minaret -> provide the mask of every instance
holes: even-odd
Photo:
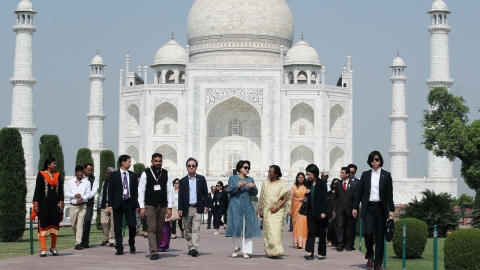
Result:
[[[98,55],[98,51],[97,54],[92,60],[90,65],[91,69],[91,74],[89,77],[91,81],[90,94],[90,109],[87,115],[89,120],[88,141],[88,148],[91,150],[94,161],[94,167],[98,176],[101,172],[99,171],[100,167],[100,153],[104,148],[104,120],[106,117],[103,110],[103,92],[104,88],[103,86],[105,78],[104,73],[104,69],[105,65],[102,58]]]
[[[34,161],[34,134],[36,130],[36,126],[34,125],[33,90],[36,80],[33,76],[33,33],[37,30],[33,23],[33,18],[35,13],[32,3],[28,0],[22,0],[18,5],[17,10],[14,12],[17,16],[17,22],[13,29],[16,34],[16,41],[14,63],[14,74],[10,81],[13,86],[11,123],[10,126],[18,129],[22,137],[22,143],[24,150],[26,165],[26,175],[31,176],[35,174],[36,168]]]
[[[450,89],[453,84],[453,79],[450,78],[449,55],[449,47],[448,36],[450,31],[450,27],[448,24],[447,15],[451,13],[447,8],[447,6],[443,0],[437,0],[432,4],[432,9],[427,13],[431,15],[431,25],[428,29],[431,35],[431,59],[430,78],[426,81],[430,89],[439,86],[444,86]],[[428,177],[452,177],[452,164],[448,159],[435,156],[432,152],[428,152]]]
[[[393,85],[392,88],[392,113],[389,117],[391,121],[391,149],[389,153],[391,157],[391,172],[393,180],[406,180],[408,176],[408,170],[407,157],[409,153],[407,146],[407,135],[406,122],[408,118],[406,114],[405,91],[405,83],[407,79],[405,75],[405,70],[406,66],[403,60],[398,55],[391,66],[392,70],[392,76],[390,79]]]

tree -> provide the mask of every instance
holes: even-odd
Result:
[[[64,162],[64,157],[62,147],[59,139],[57,135],[53,135],[45,134],[40,137],[40,142],[39,146],[40,154],[38,169],[40,171],[44,169],[44,162],[47,158],[52,157],[56,159],[57,166],[56,170],[60,173],[59,181],[64,181],[65,177]]]
[[[19,131],[15,128],[3,128],[0,132],[0,242],[12,242],[16,241],[22,237],[25,230],[26,202],[27,189],[26,182],[26,177],[24,151],[22,144],[22,139]]]
[[[136,163],[135,165],[134,163],[133,170],[134,172],[139,175],[146,170],[146,168],[144,164],[142,163]]]
[[[75,166],[76,165],[80,165],[83,166],[88,163],[94,164],[94,161],[92,155],[91,150],[87,148],[80,148],[77,153]],[[94,175],[94,169],[95,169],[94,167],[91,174]]]
[[[470,123],[468,117],[469,109],[465,104],[465,99],[461,96],[453,96],[446,87],[435,87],[430,92],[428,96],[428,102],[432,110],[430,111],[424,111],[424,117],[421,123],[425,129],[422,142],[427,150],[433,151],[434,154],[441,157],[445,157],[452,161],[456,158],[460,159],[462,163],[461,168],[461,174],[468,186],[472,189],[477,190],[480,186],[480,120],[476,120]]]
[[[456,200],[457,207],[458,206],[460,207],[462,211],[465,211],[466,208],[472,208],[474,202],[473,197],[469,196],[464,193]]]
[[[480,209],[480,188],[476,190],[476,193],[474,202],[472,207],[474,208],[472,209]]]
[[[109,150],[102,150],[100,153],[100,159],[99,180],[99,188],[97,192],[99,193],[100,192],[104,182],[105,181],[107,180],[106,177],[105,173],[107,168],[111,167],[115,168],[115,157],[113,152]],[[101,225],[100,214],[97,214],[96,221],[96,226],[98,230],[101,230]]]

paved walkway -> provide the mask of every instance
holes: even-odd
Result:
[[[202,223],[199,255],[195,258],[187,255],[187,245],[184,238],[171,239],[169,252],[160,253],[161,259],[157,261],[151,261],[148,257],[148,244],[147,239],[137,236],[136,241],[137,254],[132,254],[128,252],[127,238],[124,239],[125,255],[116,257],[114,248],[102,247],[98,244],[91,244],[89,249],[79,251],[72,249],[59,251],[60,257],[53,257],[49,252],[46,258],[39,258],[38,254],[10,259],[0,261],[0,269],[86,269],[90,270],[99,269],[139,269],[143,270],[160,268],[165,269],[243,269],[247,268],[262,269],[314,269],[318,268],[325,269],[366,269],[364,256],[360,251],[345,252],[338,252],[331,248],[327,249],[327,258],[323,260],[306,261],[303,257],[306,253],[302,250],[293,249],[291,234],[288,230],[287,223],[283,237],[283,244],[285,251],[285,256],[279,260],[268,259],[264,252],[262,239],[254,239],[253,255],[247,261],[241,254],[236,258],[230,258],[233,248],[232,239],[224,237],[224,229],[220,230],[220,235],[213,235],[214,229],[207,230],[206,225]]]

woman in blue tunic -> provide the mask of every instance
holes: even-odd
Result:
[[[229,178],[228,187],[228,192],[230,195],[230,200],[228,210],[229,221],[225,235],[233,238],[234,246],[234,252],[232,253],[232,257],[236,257],[241,250],[245,259],[249,258],[248,254],[252,254],[253,245],[252,240],[254,238],[261,238],[262,236],[256,212],[253,206],[251,196],[255,196],[259,193],[252,177],[247,176],[250,170],[250,162],[247,160],[241,160],[235,165],[239,175],[234,175]]]

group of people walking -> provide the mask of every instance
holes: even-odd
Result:
[[[220,180],[212,191],[213,195],[209,195],[205,177],[197,173],[198,161],[192,157],[186,161],[187,175],[181,179],[172,180],[170,173],[162,167],[163,157],[158,152],[152,155],[151,166],[144,171],[139,178],[130,170],[131,159],[127,154],[119,157],[120,170],[108,168],[106,172],[107,179],[101,188],[99,203],[104,239],[102,244],[116,247],[116,255],[123,255],[122,219],[125,215],[129,233],[128,242],[130,253],[135,253],[136,220],[135,213],[146,219],[151,260],[161,259],[158,252],[167,249],[171,234],[176,237],[177,219],[185,233],[189,255],[195,258],[198,254],[202,214],[212,213],[215,233],[219,235],[219,229],[222,225],[226,228],[225,237],[232,237],[233,250],[232,257],[237,257],[240,251],[246,260],[253,251],[253,238],[262,238],[259,217],[263,219],[264,250],[269,258],[276,259],[283,256],[282,235],[286,214],[290,215],[293,223],[293,247],[306,250],[305,260],[314,260],[315,238],[319,238],[317,249],[318,261],[326,258],[327,246],[336,246],[337,251],[353,251],[358,212],[361,202],[362,210],[360,217],[364,220],[367,267],[380,269],[383,255],[383,238],[386,220],[394,215],[392,179],[390,173],[382,170],[383,158],[377,150],[369,155],[367,162],[372,169],[364,172],[361,179],[354,178],[357,168],[354,164],[341,168],[340,179],[335,178],[329,185],[327,173],[320,176],[320,169],[314,164],[308,165],[304,172],[297,173],[294,185],[288,190],[279,165],[270,165],[268,172],[268,179],[263,182],[256,210],[252,198],[258,195],[259,190],[254,180],[249,174],[251,166],[249,160],[240,160],[236,166],[237,174],[229,177],[226,190]],[[41,258],[46,256],[46,236],[50,235],[52,239],[50,252],[57,257],[56,242],[60,221],[63,217],[64,199],[69,200],[73,231],[76,236],[76,250],[86,245],[82,232],[86,230],[78,227],[88,214],[87,209],[98,187],[95,177],[90,177],[91,170],[88,165],[75,167],[76,177],[67,182],[64,188],[55,169],[56,161],[52,158],[45,160],[45,169],[38,174],[33,202],[34,212],[39,218],[39,233],[42,250]],[[373,247],[374,236],[376,244],[375,253]],[[169,228],[172,222],[173,233]]]

